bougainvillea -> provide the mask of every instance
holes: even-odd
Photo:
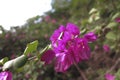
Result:
[[[116,18],[115,21],[119,23],[120,23],[120,17],[118,18]]]
[[[8,71],[3,71],[5,72],[1,72],[0,75],[0,80],[12,80],[12,73]]]
[[[115,80],[115,76],[110,74],[106,74],[105,77],[106,80]]]
[[[46,51],[45,51],[41,58],[42,59],[40,60],[45,62],[45,64],[50,64],[55,55],[55,54],[52,50],[48,50]],[[47,58],[47,59],[46,60],[46,58]]]
[[[84,34],[86,35],[82,38],[79,37],[80,33],[80,31],[78,27],[74,24],[72,23],[68,23],[66,27],[65,28],[62,24],[59,28],[60,29],[55,30],[53,34],[50,39],[52,43],[52,48],[55,53],[56,60],[55,63],[55,70],[58,72],[65,72],[69,67],[75,63],[81,62],[83,60],[88,60],[90,57],[90,49],[88,43],[89,42],[95,41],[97,39],[96,35],[92,32],[91,32],[87,34]],[[48,55],[50,54],[45,54]]]
[[[103,45],[103,48],[105,52],[109,52],[110,50],[110,49],[109,45]]]

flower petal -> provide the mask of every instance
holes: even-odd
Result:
[[[88,60],[90,57],[90,49],[87,41],[85,40],[87,39],[82,38],[78,38],[76,41],[75,53],[78,54],[80,59],[83,60]]]
[[[48,50],[42,55],[41,60],[42,61],[46,62],[44,63],[46,64],[50,64],[54,58],[55,56],[55,55],[54,51],[50,50]]]
[[[115,80],[115,76],[110,74],[106,74],[105,77],[106,80]]]
[[[0,75],[0,80],[12,80],[12,73],[8,71],[3,71],[5,72],[1,72]]]
[[[61,54],[57,54],[56,57],[55,70],[58,72],[65,72],[72,64],[70,57],[70,56],[65,53],[59,53]]]
[[[66,28],[69,32],[75,36],[80,34],[80,30],[79,29],[76,25],[72,23],[68,23],[66,27]]]
[[[92,42],[96,40],[97,38],[97,36],[92,32],[90,32],[86,34],[85,33],[84,37],[86,40]]]
[[[118,18],[116,18],[115,21],[119,23],[120,23],[120,17]]]
[[[105,45],[107,44],[103,45],[103,48],[105,52],[109,52],[110,50],[110,49],[109,45]]]

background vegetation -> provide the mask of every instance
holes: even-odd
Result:
[[[120,23],[116,22],[115,19],[119,17],[120,19],[120,0],[52,0],[52,9],[41,16],[36,15],[35,17],[28,19],[26,23],[22,26],[14,26],[8,31],[4,29],[4,26],[0,26],[0,30],[3,32],[0,35],[0,59],[7,56],[11,59],[12,59],[22,54],[26,46],[26,44],[32,41],[37,40],[39,41],[39,45],[38,50],[39,50],[43,49],[46,45],[50,43],[49,39],[54,30],[59,27],[59,25],[63,24],[64,26],[67,22],[71,22],[74,23],[79,26],[79,27],[81,31],[81,35],[85,34],[87,32],[93,31],[98,35],[98,39],[94,44],[90,45],[92,51],[90,60],[79,64],[79,66],[84,72],[89,80],[104,80],[104,75],[106,72],[110,72],[110,73],[115,75],[116,76],[116,80],[120,80],[120,63],[120,34]],[[81,77],[75,67],[73,66],[65,73],[56,73],[53,68],[53,65],[49,65],[45,66],[42,65],[42,62],[34,62],[30,61],[23,67],[17,71],[13,71],[14,75],[14,80],[81,80]],[[107,51],[102,47],[106,45],[108,46]],[[34,55],[38,54],[37,53],[33,53],[28,56]]]

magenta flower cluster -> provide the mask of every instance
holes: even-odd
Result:
[[[105,52],[109,52],[110,50],[110,49],[109,45],[105,44],[104,46],[103,44],[103,48]]]
[[[12,73],[8,71],[2,71],[4,72],[0,72],[0,80],[12,80]]]
[[[114,20],[119,23],[120,23],[120,17],[119,17]]]
[[[108,80],[115,80],[115,76],[111,74],[107,73],[105,76],[105,79]]]
[[[55,30],[50,39],[52,44],[52,48],[54,52],[48,59],[50,60],[50,58],[51,58],[52,61],[53,56],[55,56],[55,70],[58,72],[65,72],[69,67],[75,63],[76,63],[80,62],[84,60],[88,60],[90,57],[90,49],[88,43],[88,42],[92,42],[96,40],[97,39],[96,35],[92,32],[90,32],[84,35],[84,37],[80,38],[79,35],[80,35],[80,31],[78,27],[74,24],[72,23],[68,23],[66,27],[65,28],[62,24],[59,28],[60,29]],[[46,61],[46,63],[48,62],[49,64],[48,60],[46,60],[47,58],[44,58],[44,61]],[[46,52],[43,56],[47,55]],[[49,53],[48,55],[50,55]]]

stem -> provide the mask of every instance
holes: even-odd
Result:
[[[34,56],[27,59],[29,60],[29,61],[37,58],[38,57]]]
[[[115,6],[114,0],[111,0],[111,2],[113,6],[114,9],[117,9],[116,4]]]
[[[119,63],[120,62],[120,58],[118,58],[118,59],[115,63],[110,69],[111,70],[109,70],[105,73],[109,73],[116,68],[116,67]]]
[[[0,67],[0,73],[2,71],[2,67]]]
[[[76,67],[80,74],[83,79],[84,80],[88,80],[83,72],[78,66],[76,63],[74,63],[75,67]]]
[[[106,71],[106,73],[98,77],[96,80],[101,80],[99,79],[105,75],[105,74],[109,73],[116,68],[116,67],[119,63],[120,62],[120,58],[118,58],[114,65],[109,69],[111,70]]]

